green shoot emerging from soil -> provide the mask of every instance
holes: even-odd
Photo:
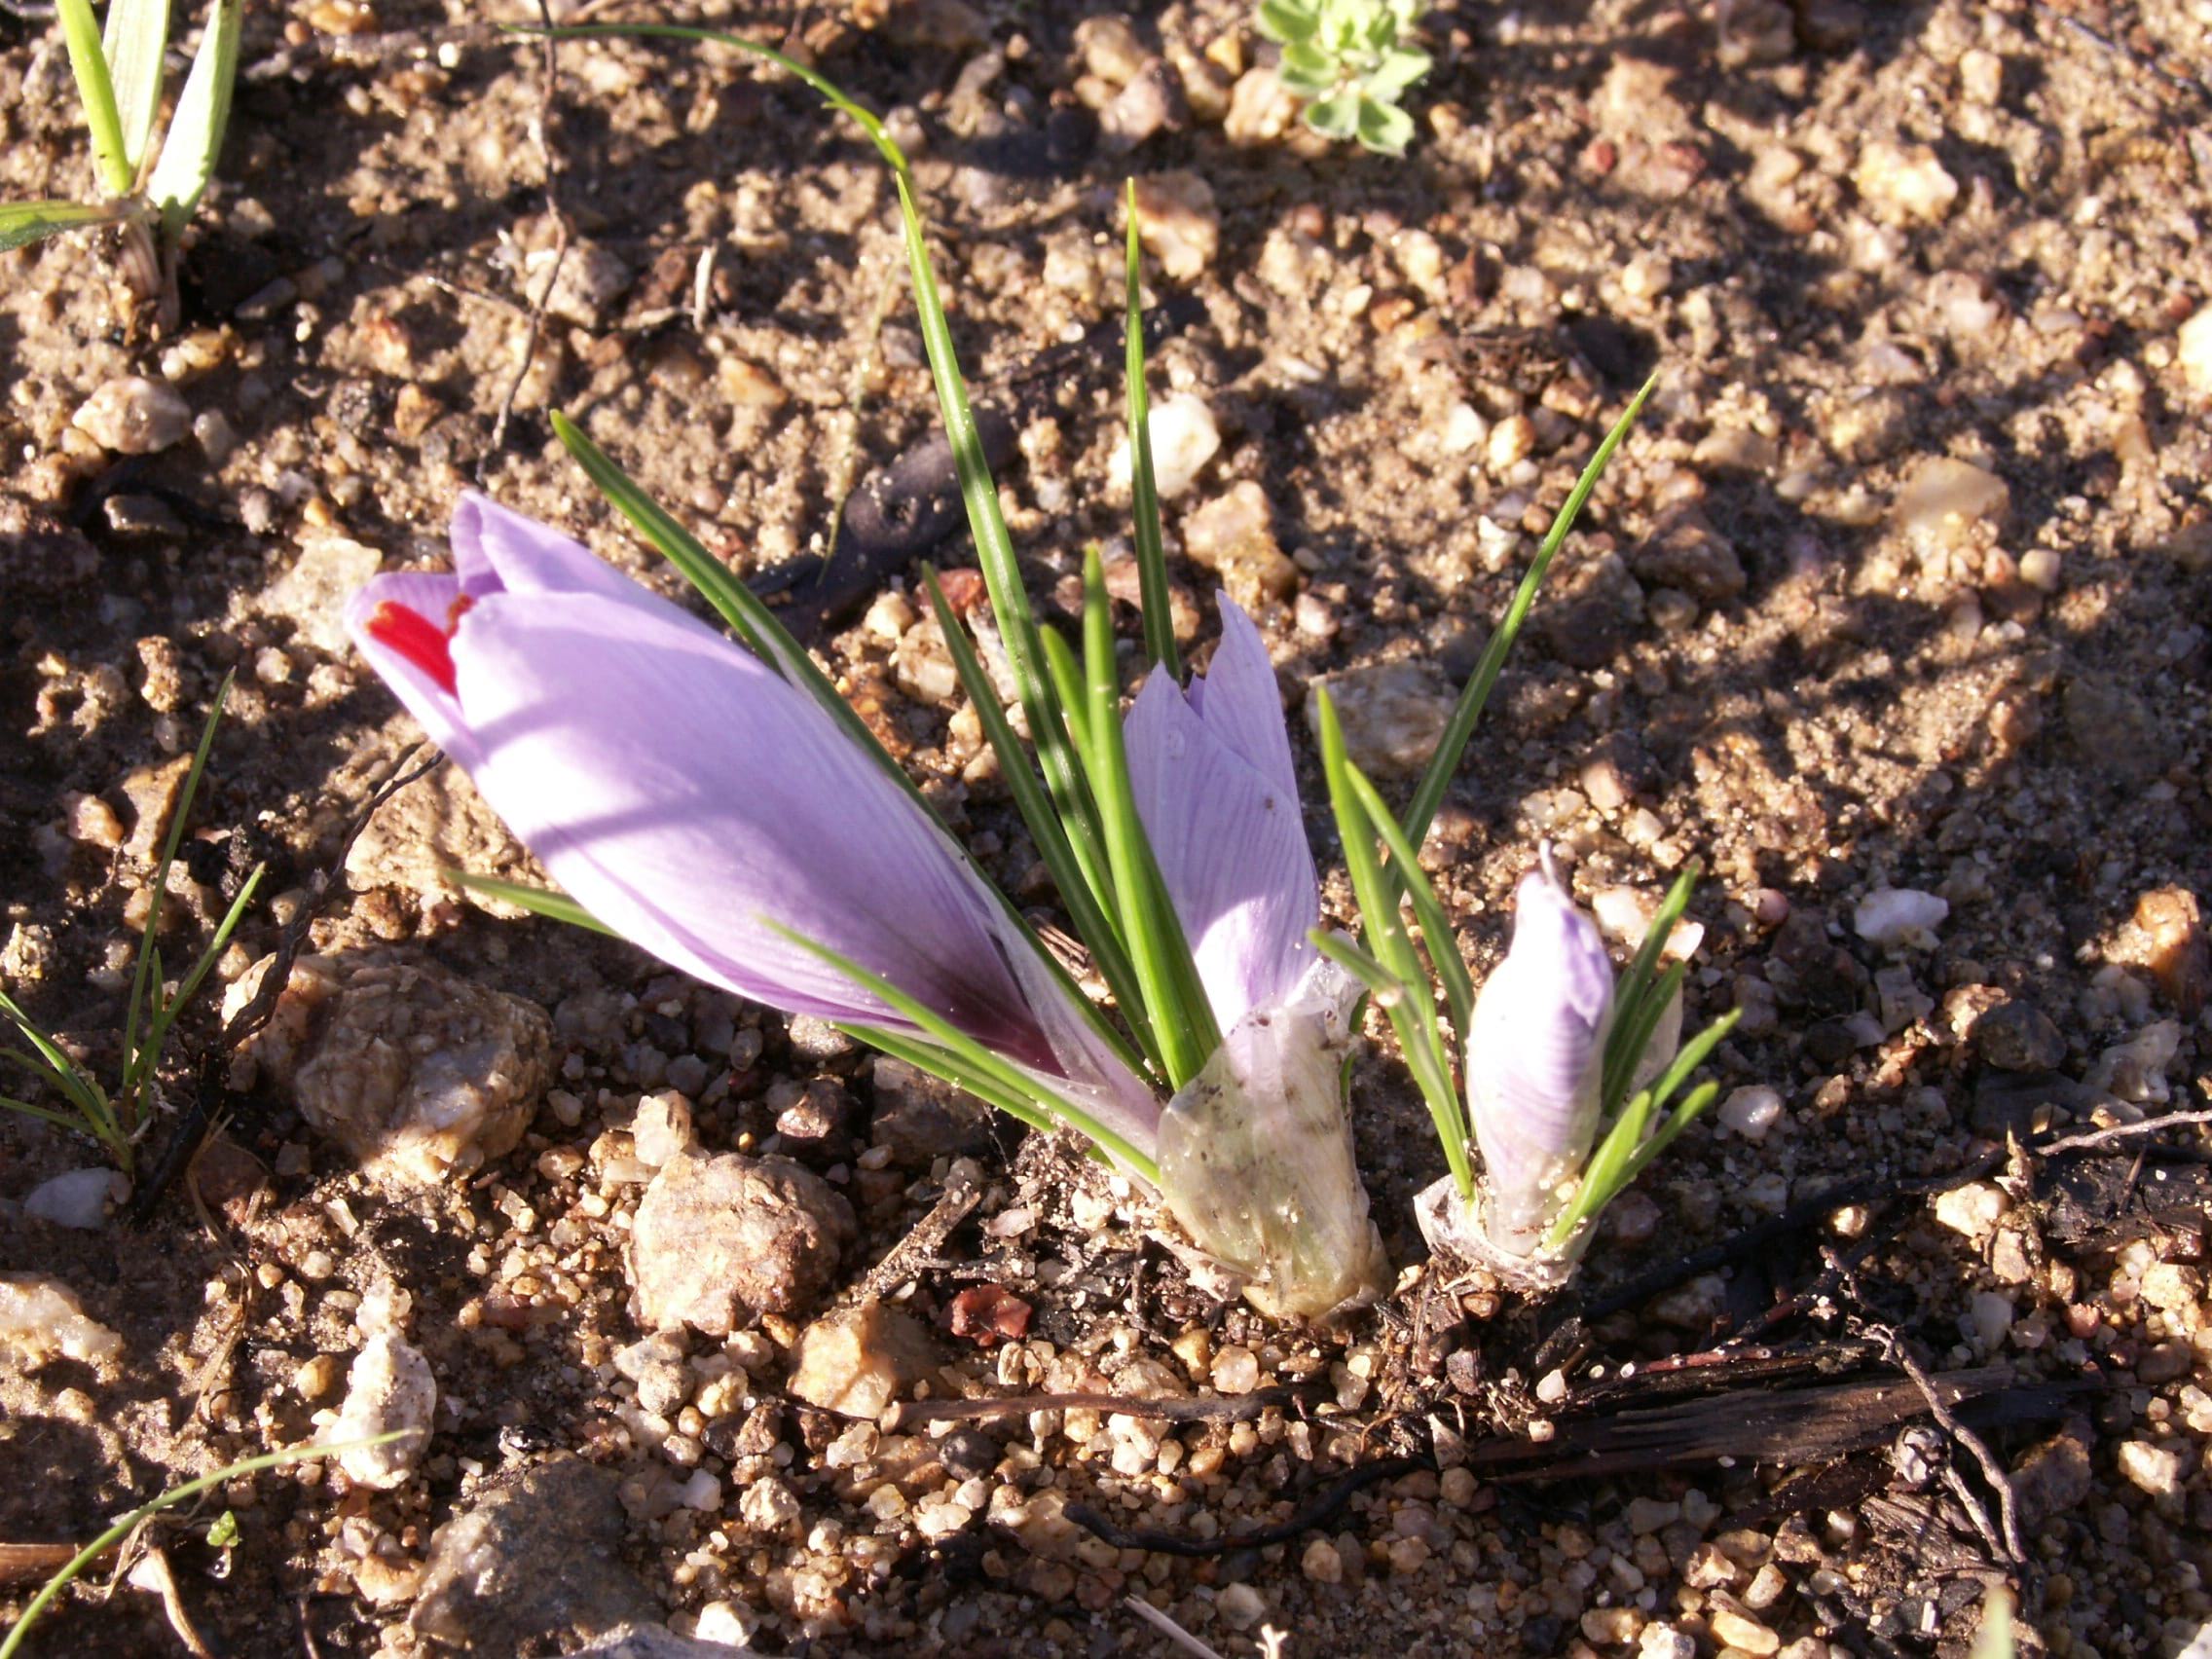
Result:
[[[391,1441],[411,1431],[397,1430],[371,1437],[339,1443],[291,1448],[244,1459],[171,1488],[124,1515],[50,1577],[0,1641],[0,1659],[12,1659],[36,1622],[76,1578],[104,1553],[118,1545],[148,1519],[203,1493],[249,1474],[300,1460],[324,1457]],[[207,1542],[217,1547],[228,1547],[238,1536],[237,1517],[227,1510],[208,1531]]]
[[[0,251],[68,231],[120,224],[136,251],[149,252],[157,240],[164,321],[174,322],[174,262],[181,234],[213,175],[230,116],[242,25],[243,0],[216,0],[164,138],[157,149],[151,141],[164,92],[164,61],[169,27],[170,0],[110,0],[104,32],[93,18],[90,0],[55,0],[104,200],[92,203],[58,200],[0,204]]]
[[[219,923],[210,941],[181,981],[171,988],[165,977],[159,942],[168,877],[206,764],[232,682],[226,675],[209,713],[174,808],[153,880],[147,917],[139,942],[124,1026],[121,1073],[111,1091],[4,992],[0,992],[0,1011],[28,1048],[0,1048],[0,1057],[36,1080],[63,1104],[51,1106],[0,1095],[0,1106],[87,1135],[98,1142],[126,1176],[132,1173],[136,1141],[146,1126],[154,1105],[158,1068],[175,1018],[195,996],[248,908],[264,872],[256,866]]]
[[[1282,46],[1279,73],[1285,87],[1305,102],[1305,120],[1313,130],[1333,139],[1356,138],[1363,147],[1380,154],[1401,156],[1414,135],[1414,123],[1398,102],[1432,67],[1429,55],[1406,41],[1425,7],[1424,0],[1263,0],[1255,16],[1260,33]]]

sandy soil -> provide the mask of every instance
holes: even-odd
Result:
[[[1301,717],[1320,678],[1411,664],[1395,685],[1416,729],[1468,665],[1597,437],[1648,369],[1664,374],[1562,563],[1430,844],[1439,884],[1477,961],[1494,957],[1512,882],[1545,833],[1592,892],[1707,866],[1696,1006],[1750,1012],[1715,1073],[1728,1090],[1768,1086],[1781,1110],[1734,1132],[1704,1126],[1623,1209],[1586,1272],[1580,1330],[1424,1265],[1410,1196],[1443,1167],[1382,1027],[1354,1077],[1361,1158],[1394,1262],[1394,1297],[1344,1330],[1280,1328],[1201,1295],[1112,1195],[1069,1194],[1046,1150],[979,1131],[964,1162],[897,1133],[893,1094],[866,1057],[674,977],[625,946],[488,911],[440,873],[529,873],[461,779],[416,784],[354,848],[350,891],[313,925],[333,956],[388,946],[540,1006],[557,1077],[515,1151],[446,1186],[367,1175],[274,1088],[226,1097],[229,1143],[267,1172],[203,1169],[142,1227],[73,1233],[21,1213],[37,1183],[87,1163],[88,1148],[15,1119],[0,1122],[0,1269],[54,1276],[123,1338],[105,1366],[56,1359],[0,1370],[0,1544],[58,1542],[227,1459],[306,1439],[395,1293],[441,1395],[428,1455],[388,1491],[306,1464],[237,1484],[156,1535],[209,1646],[239,1655],[562,1651],[625,1619],[710,1617],[764,1652],[1170,1652],[1124,1600],[1141,1596],[1225,1654],[1961,1653],[1998,1581],[2056,1654],[2177,1653],[2212,1616],[2201,1128],[2060,1157],[2006,1149],[2056,1115],[2071,1132],[2205,1105],[2212,16],[2198,0],[1446,7],[1402,163],[1222,121],[1260,48],[1229,3],[1176,5],[1139,18],[1138,55],[1161,55],[1160,110],[1115,91],[1131,67],[1079,28],[1081,8],[888,0],[657,11],[789,43],[875,108],[908,141],[970,375],[1013,413],[1016,457],[1003,477],[1033,590],[1049,606],[1087,540],[1124,536],[1118,356],[1048,357],[1119,305],[1121,181],[1188,172],[1210,191],[1217,244],[1155,295],[1197,312],[1155,354],[1156,386],[1202,398],[1223,448],[1169,510],[1176,576],[1248,596],[1275,650],[1318,847],[1333,847]],[[171,953],[182,955],[255,861],[273,875],[220,976],[236,979],[309,902],[350,822],[417,733],[334,626],[346,586],[384,567],[434,565],[457,494],[471,485],[678,593],[552,440],[546,415],[568,411],[742,574],[820,551],[844,494],[935,421],[886,180],[872,153],[790,83],[719,50],[601,43],[535,48],[485,26],[522,8],[322,0],[250,11],[234,131],[186,260],[184,327],[155,339],[89,240],[0,256],[0,984],[106,1064],[156,827],[222,674],[235,670]],[[949,1434],[855,1425],[787,1398],[785,1349],[807,1313],[771,1317],[730,1341],[638,1350],[623,1251],[642,1179],[641,1097],[677,1089],[710,1150],[782,1151],[849,1197],[860,1232],[827,1296],[848,1291],[953,1190],[977,1202],[902,1280],[944,1391],[1243,1397],[1292,1387],[1262,1410],[1165,1422],[1089,1408],[984,1419]],[[820,639],[826,660],[1008,886],[1046,903],[1003,793],[909,610],[880,604]],[[1771,1449],[1753,1407],[1776,1390],[1895,1379],[1900,1341],[1933,1375],[2000,1367],[1991,1461],[1895,1417],[1848,1448]],[[58,32],[33,7],[0,7],[0,188],[11,198],[90,189]],[[1724,1429],[1681,1464],[1529,1481],[1482,1449],[1684,1400],[1706,1365]],[[1216,1538],[1287,1519],[1347,1468],[1426,1458],[1288,1541],[1186,1558],[1091,1535],[1062,1512],[1094,1503],[1119,1526]],[[529,1520],[485,1547],[508,1577],[432,1618],[422,1571],[433,1531],[523,1488]],[[179,1650],[154,1597],[74,1594],[28,1645],[49,1653]],[[123,377],[149,377],[183,401],[190,434],[143,458],[71,424]],[[1032,1305],[1027,1337],[988,1351],[947,1328],[961,1290],[992,1283]],[[1854,919],[1886,887],[1950,904],[1925,948],[1882,949]],[[1190,520],[1256,486],[1265,529],[1223,551]],[[187,1021],[157,1146],[194,1096],[211,1013]],[[1664,1286],[1607,1308],[1610,1290],[1678,1268]]]

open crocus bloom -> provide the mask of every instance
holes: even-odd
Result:
[[[361,651],[567,892],[602,923],[678,969],[781,1010],[896,1030],[911,1029],[900,1015],[781,931],[799,935],[866,968],[1029,1074],[1060,1099],[1135,1149],[1158,1152],[1164,1198],[1204,1249],[1255,1282],[1264,1307],[1313,1315],[1378,1287],[1381,1257],[1352,1158],[1335,1067],[1345,1040],[1346,983],[1306,941],[1319,905],[1273,671],[1256,628],[1227,601],[1212,672],[1186,691],[1156,673],[1125,722],[1132,793],[1225,1041],[1166,1111],[953,841],[825,709],[753,654],[545,527],[471,495],[455,513],[453,573],[381,575],[351,599],[346,622]]]
[[[1122,1064],[988,885],[927,813],[811,699],[744,648],[618,572],[572,540],[478,496],[465,497],[452,522],[453,573],[380,575],[351,599],[346,619],[356,645],[565,890],[608,928],[694,977],[786,1011],[903,1030],[904,1020],[775,929],[780,924],[859,962],[1015,1063],[1136,1147],[1152,1145],[1160,1107],[1146,1084]]]

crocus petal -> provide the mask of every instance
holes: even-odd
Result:
[[[1183,926],[1218,1025],[1226,1032],[1254,1008],[1283,1001],[1316,958],[1307,936],[1319,920],[1317,883],[1293,782],[1266,774],[1228,742],[1164,675],[1155,674],[1141,690],[1124,726],[1132,794],[1171,902]],[[1234,707],[1244,693],[1233,675],[1230,696],[1206,695],[1208,708]],[[1287,757],[1278,699],[1270,712]],[[1255,721],[1240,713],[1237,727],[1248,732]]]
[[[1501,1243],[1526,1254],[1559,1207],[1561,1184],[1579,1170],[1594,1136],[1600,1105],[1604,1040],[1611,1011],[1613,971],[1598,927],[1548,875],[1536,871],[1519,884],[1513,939],[1505,959],[1484,983],[1471,1021],[1467,1054],[1468,1093],[1491,1204],[1490,1225]]]
[[[1218,738],[1288,799],[1297,799],[1297,780],[1274,669],[1257,626],[1235,602],[1223,593],[1217,600],[1223,634],[1205,674],[1193,680],[1188,694],[1191,705]]]
[[[357,644],[438,743],[468,769],[485,796],[578,902],[609,927],[685,972],[791,1012],[903,1027],[904,1021],[769,924],[792,928],[874,971],[1137,1143],[1148,1146],[1158,1105],[1091,1027],[999,901],[927,814],[810,698],[682,610],[600,566],[573,543],[481,500],[464,510],[460,575],[383,575],[352,599],[347,620]],[[386,607],[403,607],[446,629],[452,689],[424,668],[421,634],[377,625]]]
[[[1206,675],[1195,679],[1187,695],[1163,676],[1155,674],[1140,692],[1124,728],[1132,794],[1220,1027],[1227,1031],[1254,1008],[1282,1002],[1310,970],[1316,958],[1308,939],[1319,916],[1316,876],[1300,815],[1295,772],[1273,670],[1258,629],[1225,595],[1219,602],[1223,633]]]
[[[642,600],[664,603],[590,552],[583,544],[474,492],[464,494],[456,508],[451,527],[451,539],[461,590],[476,598],[492,592],[598,594],[627,602]]]

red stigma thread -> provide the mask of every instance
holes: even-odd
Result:
[[[449,608],[446,628],[442,629],[416,610],[389,601],[381,603],[363,627],[368,635],[424,672],[449,695],[457,694],[457,675],[449,645],[461,616],[474,602],[462,595]]]

